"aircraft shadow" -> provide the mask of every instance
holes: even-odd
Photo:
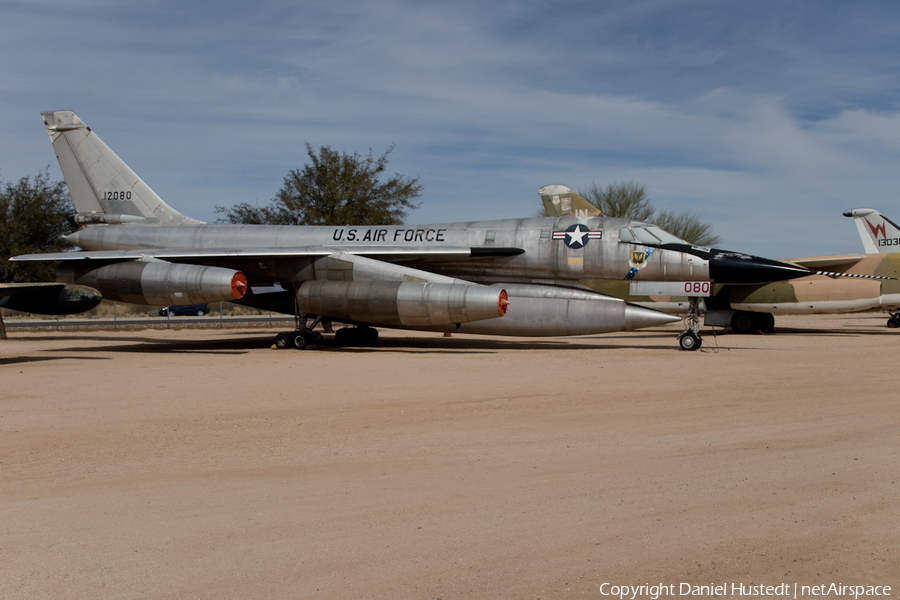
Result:
[[[783,334],[787,335],[794,334],[819,335],[840,336],[846,336],[850,335],[855,336],[869,336],[876,335],[881,336],[900,335],[895,331],[885,327],[882,329],[842,329],[841,330],[831,329],[826,330],[820,329],[796,328],[776,328],[775,335]]]
[[[332,343],[326,342],[326,350],[356,353],[377,352],[420,352],[425,351],[433,353],[488,352],[507,352],[511,351],[548,350],[554,351],[631,349],[666,349],[666,346],[643,344],[617,344],[612,341],[623,336],[588,336],[575,338],[548,338],[537,341],[533,340],[468,338],[461,335],[459,337],[447,338],[438,337],[432,338],[383,338],[366,345],[338,346]],[[667,340],[673,340],[672,348],[677,348],[677,342],[673,336],[656,334],[639,336],[645,340],[656,339],[665,344]],[[629,336],[633,341],[636,336]]]
[[[668,350],[679,351],[676,331],[646,331],[620,332],[573,338],[520,339],[514,338],[471,338],[459,333],[452,338],[434,337],[383,337],[370,344],[339,346],[328,336],[321,351],[351,353],[391,352],[406,353],[423,352],[456,354],[467,352],[477,353],[540,350],[565,351],[638,349],[643,350]],[[100,360],[105,358],[88,355],[98,353],[198,353],[238,355],[271,347],[274,336],[268,333],[205,340],[163,339],[125,334],[114,339],[85,334],[33,336],[28,340],[53,342],[54,347],[46,351],[58,354],[52,357],[34,356],[0,358],[0,365],[7,365],[50,360]],[[777,327],[774,334],[736,334],[729,330],[701,330],[704,342],[701,352],[740,349],[734,345],[740,340],[751,339],[755,335],[773,335],[777,336],[806,335],[833,337],[884,335],[900,335],[891,329],[821,329]],[[84,342],[114,342],[95,346]]]
[[[56,361],[68,359],[85,361],[96,360],[110,360],[110,357],[101,357],[74,355],[69,354],[62,356],[45,356],[41,357],[31,356],[16,357],[0,358],[0,366],[50,361]],[[72,351],[69,347],[66,351]]]
[[[461,334],[452,338],[398,337],[384,337],[369,344],[340,346],[327,336],[324,347],[318,351],[352,353],[387,352],[423,352],[440,353],[521,351],[532,350],[608,350],[629,348],[642,349],[677,349],[677,339],[670,333],[632,332],[570,338],[523,339],[509,338],[486,339],[468,337]],[[270,349],[275,337],[269,333],[204,340],[164,339],[127,335],[113,339],[82,334],[72,335],[51,335],[30,337],[29,341],[52,341],[55,347],[46,351],[71,356],[72,352],[88,354],[98,353],[182,353],[244,354],[252,350]],[[12,361],[26,363],[28,359],[16,358],[0,359],[0,364],[8,364]],[[98,341],[115,342],[99,345],[85,344]],[[616,343],[627,338],[633,343]],[[634,339],[640,339],[646,343],[634,344]],[[659,343],[651,344],[652,339]]]
[[[96,346],[78,345],[78,342],[98,341],[102,340],[110,341],[108,337],[100,338],[88,335],[62,336],[33,337],[29,340],[53,340],[60,348],[48,349],[49,352],[62,352],[98,353],[102,352],[125,353],[197,353],[226,354],[244,354],[251,350],[271,347],[272,336],[268,335],[245,336],[223,339],[199,340],[165,340],[135,336],[127,336],[116,339],[114,344]]]

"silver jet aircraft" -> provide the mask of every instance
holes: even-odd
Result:
[[[348,343],[377,338],[374,326],[420,330],[518,336],[566,336],[629,330],[677,321],[677,317],[597,293],[578,282],[583,279],[649,280],[690,285],[694,282],[753,283],[782,280],[809,274],[809,269],[744,254],[694,248],[677,239],[647,240],[621,239],[620,233],[629,221],[599,217],[532,218],[425,225],[360,226],[287,226],[206,224],[183,215],[165,203],[71,111],[55,111],[42,115],[76,208],[73,220],[82,228],[67,238],[83,252],[18,256],[12,260],[58,260],[57,281],[93,286],[109,299],[142,304],[185,304],[226,301],[297,315],[297,330],[276,335],[276,346],[301,348],[321,342],[321,335],[311,330],[323,319],[356,325],[336,332],[337,342]],[[700,342],[696,324],[682,335],[682,347],[697,348]]]
[[[597,292],[620,297],[627,301],[675,314],[685,314],[696,305],[705,316],[705,325],[729,327],[736,333],[773,332],[776,314],[814,314],[854,312],[881,308],[890,312],[889,327],[900,327],[900,252],[900,228],[872,208],[860,208],[843,212],[846,217],[854,217],[867,254],[829,255],[786,259],[784,261],[810,269],[812,275],[787,281],[739,284],[722,284],[706,289],[702,303],[677,289],[662,290],[665,284],[641,281],[628,284],[607,280],[585,280],[581,282]],[[539,191],[547,214],[554,215],[575,213],[587,216],[599,214],[599,210],[570,189],[563,186],[547,186]],[[633,237],[645,237],[659,228],[632,223],[629,228]],[[669,235],[663,231],[657,235]]]

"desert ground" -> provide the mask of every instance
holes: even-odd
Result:
[[[896,367],[900,331],[887,329],[882,314],[777,317],[776,334],[742,336],[704,329],[704,346],[698,353],[677,350],[678,325],[637,332],[563,339],[520,339],[391,332],[370,347],[308,351],[270,349],[273,332],[266,329],[157,329],[106,331],[11,331],[0,343],[0,599],[416,598],[429,599],[606,597],[614,585],[672,584],[677,598],[682,585],[891,585],[891,597],[900,594],[900,382]]]

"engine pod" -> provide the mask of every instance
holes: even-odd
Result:
[[[242,298],[247,290],[247,280],[242,272],[225,268],[196,265],[176,264],[158,260],[115,263],[97,267],[80,263],[63,263],[57,270],[57,280],[66,283],[90,286],[101,292],[106,299],[139,304],[159,305],[198,304],[222,301],[232,301]]]
[[[508,303],[506,292],[499,288],[467,284],[428,283],[384,281],[307,281],[299,286],[297,293],[299,307],[304,313],[376,325],[403,327],[417,327],[455,324],[497,318],[506,314]]]

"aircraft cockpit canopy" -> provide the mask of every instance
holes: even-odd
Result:
[[[654,225],[641,225],[621,228],[619,234],[619,242],[634,243],[657,246],[667,244],[688,244],[685,241],[677,237]]]

